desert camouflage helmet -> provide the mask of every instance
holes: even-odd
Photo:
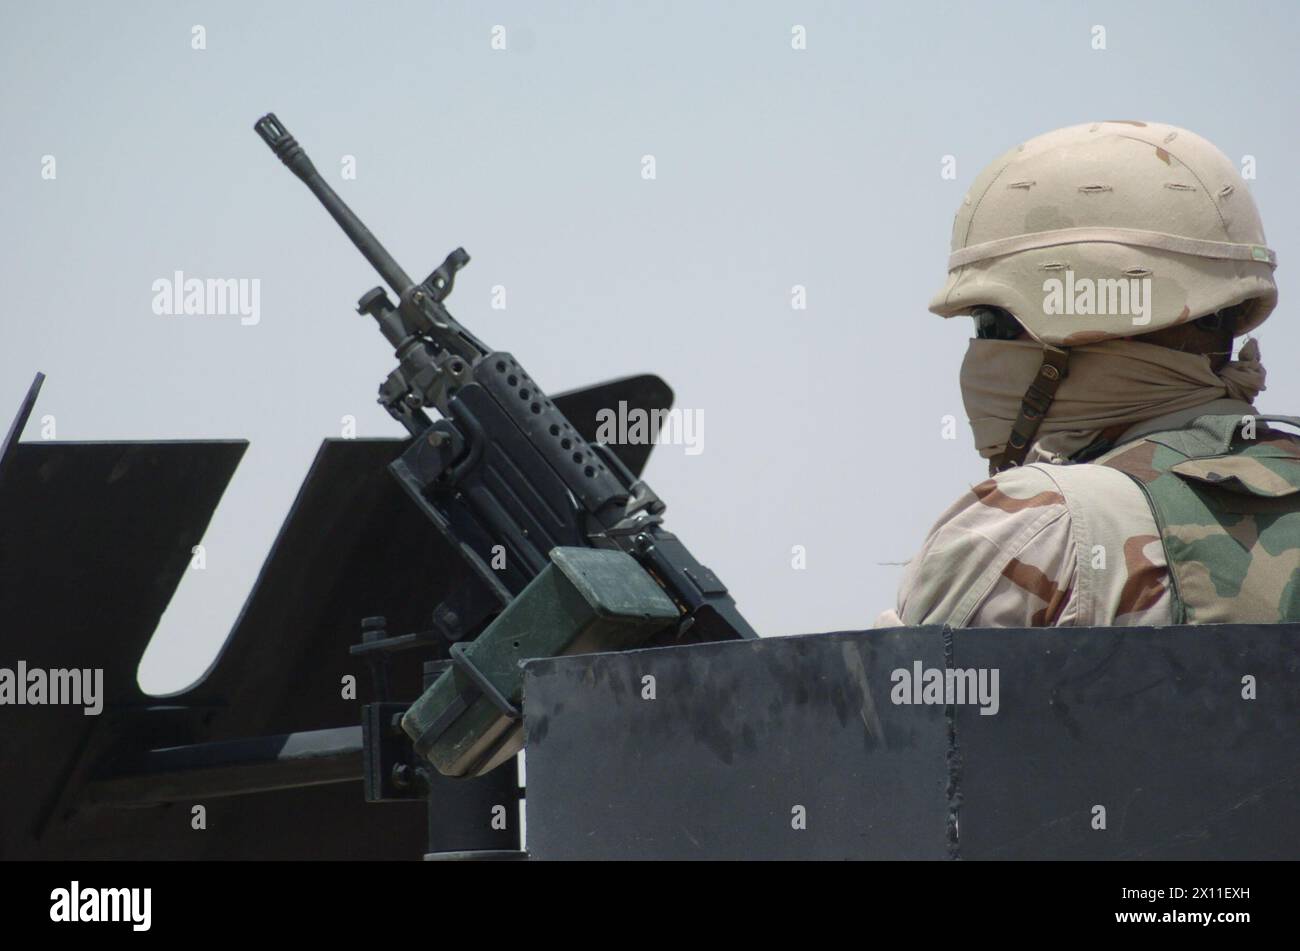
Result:
[[[1162,124],[1131,121],[1108,121],[1065,128],[1036,137],[1001,156],[978,176],[955,216],[947,285],[931,300],[930,311],[949,318],[981,305],[1005,308],[1041,343],[1065,347],[1146,333],[1201,317],[1231,305],[1249,302],[1235,329],[1241,335],[1260,325],[1276,305],[1275,254],[1268,249],[1257,208],[1234,164],[1208,141],[1186,130]],[[1068,271],[1075,286],[1085,277],[1097,288],[1117,288],[1116,280],[1149,277],[1150,320],[1141,324],[1116,315],[1047,313],[1045,282],[1054,277],[1065,283]]]

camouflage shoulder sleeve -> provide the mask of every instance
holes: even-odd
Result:
[[[1139,489],[1120,473],[1091,471],[1105,467],[1035,465],[1009,470],[977,485],[944,513],[905,572],[896,609],[881,614],[876,626],[946,623],[965,627],[1021,627],[1169,623],[1163,552],[1151,514]]]
[[[1075,594],[1077,625],[1166,625],[1173,622],[1173,603],[1164,548],[1151,508],[1140,488],[1125,473],[1099,464],[1033,466],[1050,478],[1065,499],[1070,514],[1071,532],[1075,548]]]
[[[909,565],[900,587],[897,608],[881,615],[876,626],[934,624],[961,626],[1043,626],[1071,616],[1068,610],[1074,563],[1068,508],[1053,481],[1033,467],[1010,469],[973,487],[942,515]]]

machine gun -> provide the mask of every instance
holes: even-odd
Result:
[[[720,580],[663,526],[664,502],[605,445],[585,439],[510,353],[491,349],[450,315],[444,303],[469,255],[458,247],[422,281],[414,282],[317,172],[301,146],[272,113],[255,123],[255,130],[290,170],[307,185],[396,296],[395,304],[382,286],[363,294],[356,309],[371,316],[394,349],[399,365],[379,387],[379,401],[412,437],[408,446],[389,468],[407,493],[463,558],[480,584],[461,587],[435,609],[429,630],[390,637],[382,617],[363,621],[364,640],[352,650],[370,660],[380,701],[365,710],[367,799],[399,798],[392,779],[410,766],[392,746],[397,721],[422,757],[448,776],[480,775],[514,755],[521,742],[519,661],[531,657],[638,646],[756,637]],[[385,665],[394,650],[429,649],[437,659],[425,665],[425,695],[414,705],[395,703],[387,696]]]

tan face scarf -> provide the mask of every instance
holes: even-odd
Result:
[[[1164,414],[1190,408],[1225,396],[1250,403],[1265,387],[1257,340],[1247,340],[1238,357],[1215,374],[1207,356],[1182,352],[1129,339],[1116,339],[1071,348],[1068,371],[1039,429],[1033,451],[1025,461],[1066,458],[1095,441],[1101,431],[1120,424],[1135,424]],[[963,400],[979,453],[987,459],[1002,451],[1019,411],[1027,387],[1041,366],[1043,349],[1037,342],[972,339],[960,371]]]

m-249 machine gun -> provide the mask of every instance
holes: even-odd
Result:
[[[459,247],[422,281],[414,282],[319,174],[304,150],[272,113],[255,123],[257,133],[292,172],[305,183],[398,298],[395,304],[382,286],[363,294],[356,310],[374,318],[400,363],[379,388],[379,401],[412,436],[407,448],[389,467],[404,489],[467,563],[480,584],[459,589],[436,608],[430,630],[391,637],[381,617],[363,621],[363,642],[352,649],[371,663],[380,700],[363,711],[368,799],[383,799],[403,758],[392,752],[397,721],[420,756],[447,776],[479,776],[510,758],[521,748],[521,659],[659,644],[757,637],[718,578],[663,526],[664,502],[606,446],[585,440],[510,353],[491,349],[451,316],[444,303],[469,256]],[[386,697],[386,664],[393,651],[420,647],[436,659],[425,663],[425,693],[412,705]]]

